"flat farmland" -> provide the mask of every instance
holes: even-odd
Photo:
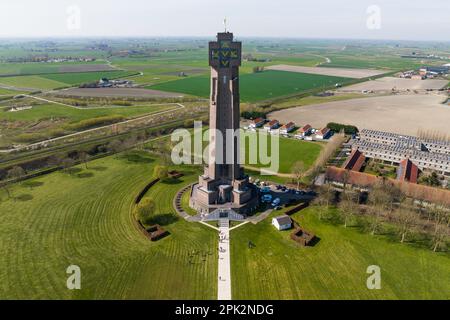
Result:
[[[348,87],[341,88],[337,91],[344,92],[360,92],[364,90],[370,91],[381,92],[389,92],[394,88],[399,91],[414,90],[424,90],[431,89],[435,90],[440,89],[444,87],[448,84],[448,80],[438,80],[434,79],[420,80],[416,80],[400,78],[390,77],[385,77],[373,80],[348,86]]]
[[[269,119],[278,119],[281,123],[286,122],[293,121],[298,125],[310,124],[314,127],[320,128],[331,122],[336,122],[346,124],[354,125],[361,129],[365,128],[412,135],[416,135],[419,129],[427,129],[447,133],[449,132],[448,122],[443,119],[450,119],[450,107],[443,103],[447,98],[446,96],[434,94],[410,94],[408,95],[396,95],[366,98],[362,98],[303,106],[286,109],[274,112],[269,115]]]
[[[184,95],[171,92],[166,92],[157,90],[138,88],[71,88],[64,90],[58,91],[57,95],[62,97],[66,96],[83,97],[103,97],[114,98],[127,97],[150,98],[180,98]]]
[[[0,85],[13,87],[19,90],[29,91],[40,90],[50,90],[55,88],[67,86],[67,84],[62,82],[46,78],[39,76],[19,76],[15,77],[0,77]]]
[[[352,78],[358,79],[363,78],[374,76],[386,73],[386,71],[367,69],[345,68],[333,68],[329,67],[325,68],[317,67],[310,67],[287,65],[274,65],[266,68],[269,70],[274,70],[292,72],[323,75],[339,77]]]
[[[35,105],[32,109],[15,112],[0,112],[0,120],[15,121],[31,121],[35,122],[51,118],[58,118],[73,122],[111,115],[121,115],[127,118],[130,118],[163,110],[165,109],[174,108],[174,105],[166,105],[162,104],[154,105],[144,105],[110,107],[84,108],[82,109],[72,108],[56,104],[43,104],[41,105]]]
[[[324,76],[320,75],[271,70],[259,73],[244,74],[240,76],[240,90],[241,100],[245,102],[254,102],[302,92],[308,90],[331,86],[337,83],[344,83],[350,80],[349,78]],[[179,92],[206,98],[209,97],[210,78],[207,76],[198,76],[164,83],[148,87],[151,89],[174,92]]]
[[[0,85],[13,87],[18,89],[33,90],[48,90],[75,85],[83,83],[97,81],[104,77],[111,79],[115,79],[123,77],[127,77],[136,74],[135,72],[125,71],[105,71],[101,72],[82,72],[78,73],[74,72],[49,74],[34,75],[28,76],[0,77]]]
[[[10,75],[32,75],[54,73],[79,72],[102,71],[107,71],[116,70],[116,69],[107,64],[101,63],[48,63],[31,62],[27,63],[0,63],[0,76]]]
[[[65,73],[42,75],[41,77],[51,80],[71,85],[74,85],[84,83],[97,81],[102,78],[115,79],[123,77],[127,77],[136,74],[136,72],[124,71],[105,71],[101,72],[91,72],[69,73]]]

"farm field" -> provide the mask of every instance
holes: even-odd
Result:
[[[0,63],[0,76],[11,75],[17,76],[22,75],[33,75],[54,73],[77,72],[105,71],[116,70],[109,65],[102,63],[95,62],[91,63],[82,62],[78,63],[73,62],[61,63],[49,63],[31,62],[26,63]]]
[[[312,67],[296,66],[288,65],[274,65],[267,68],[269,70],[273,70],[282,71],[303,73],[312,74],[316,74],[330,76],[342,77],[351,78],[357,78],[355,79],[365,78],[382,74],[386,72],[386,71],[375,70],[371,69],[362,69],[350,68],[352,69],[344,68],[334,68],[328,67],[326,68]]]
[[[122,71],[106,71],[102,72],[62,73],[58,74],[48,74],[28,76],[0,77],[0,85],[15,87],[19,89],[40,90],[48,90],[75,85],[87,82],[92,82],[97,81],[103,77],[107,77],[109,79],[114,79],[122,77],[127,77],[134,74],[134,72]]]
[[[48,79],[64,83],[69,85],[73,85],[97,81],[104,77],[110,79],[115,79],[119,78],[126,77],[136,74],[136,72],[122,71],[106,71],[102,72],[98,72],[64,73],[43,75],[42,77]]]
[[[2,127],[0,139],[0,147],[8,148],[14,143],[28,143],[35,142],[58,136],[113,123],[157,112],[176,108],[176,105],[166,104],[146,104],[122,107],[124,106],[118,106],[79,109],[53,104],[41,104],[39,105],[34,105],[32,109],[14,112],[4,112],[0,108],[0,123]]]
[[[127,97],[150,98],[180,98],[184,96],[182,95],[171,92],[165,92],[156,90],[139,88],[69,88],[69,89],[58,91],[57,95],[62,97],[66,96],[83,97],[101,97],[114,98]]]
[[[172,200],[177,190],[197,178],[197,172],[186,170],[187,175],[178,181],[167,183],[159,183],[150,190],[147,196],[157,199],[157,211],[168,224],[163,225],[172,235],[155,243],[151,242],[135,227],[131,213],[133,199],[152,178],[152,170],[157,160],[146,155],[134,153],[127,155],[89,162],[88,169],[77,167],[72,174],[58,172],[28,182],[35,187],[31,189],[24,184],[12,186],[11,191],[16,200],[5,200],[6,195],[1,193],[3,200],[0,204],[0,279],[0,299],[212,299],[216,298],[217,248],[216,233],[201,224],[188,223],[174,216]],[[69,291],[66,287],[66,268],[73,264],[80,266],[82,274],[82,290]],[[193,264],[189,263],[189,256],[193,250],[199,253],[193,257]],[[201,256],[206,253],[205,261]]]
[[[284,122],[292,121],[299,125],[310,124],[314,127],[322,127],[331,122],[336,122],[345,124],[356,125],[360,130],[364,128],[411,135],[417,135],[419,129],[427,130],[431,130],[444,133],[448,132],[448,124],[441,119],[450,119],[450,108],[442,103],[448,98],[444,95],[432,94],[410,94],[406,95],[393,95],[353,99],[345,101],[337,101],[297,107],[276,111],[268,115],[270,119],[276,119],[283,123]]]
[[[271,71],[273,70],[259,73],[245,74],[241,75],[240,80],[240,89],[241,101],[246,102],[253,102],[298,93],[312,89],[333,86],[337,83],[344,83],[350,80],[348,78],[336,77],[280,71]],[[168,82],[148,87],[152,89],[175,92],[179,92],[206,98],[209,96],[209,91],[210,79],[206,76],[201,76]]]
[[[430,79],[424,80],[416,80],[399,78],[391,77],[384,77],[378,79],[356,84],[343,88],[338,89],[338,91],[343,92],[360,92],[364,90],[370,91],[381,92],[391,92],[394,87],[397,91],[415,90],[424,90],[431,89],[435,90],[440,89],[447,85],[449,81],[443,80]]]
[[[256,225],[250,223],[230,232],[231,250],[232,293],[233,299],[298,299],[302,300],[313,299],[441,299],[446,300],[450,299],[450,284],[446,280],[450,271],[450,255],[443,253],[434,253],[428,249],[415,247],[411,244],[403,243],[382,235],[373,236],[359,232],[357,228],[341,226],[318,220],[313,207],[293,215],[294,219],[307,230],[317,235],[321,240],[312,247],[301,247],[289,238],[291,230],[281,232],[272,227],[270,217]],[[366,286],[367,275],[366,270],[369,265],[378,265],[381,269],[381,290],[368,290]],[[248,246],[249,240],[256,246],[251,250]]]
[[[121,115],[127,118],[130,118],[145,114],[151,113],[175,107],[173,105],[155,104],[141,105],[131,106],[87,108],[79,109],[53,104],[33,105],[33,109],[15,112],[0,112],[0,120],[17,121],[37,121],[50,118],[62,118],[72,122],[99,117],[111,115]]]
[[[67,84],[65,83],[50,79],[45,78],[40,76],[19,76],[15,77],[0,77],[0,85],[9,86],[16,88],[19,90],[29,91],[38,90],[50,90],[56,88],[67,86]]]

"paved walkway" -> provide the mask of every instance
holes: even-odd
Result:
[[[219,256],[218,265],[218,300],[231,300],[231,280],[230,263],[229,226],[229,219],[220,219],[219,222],[219,251],[218,258]]]

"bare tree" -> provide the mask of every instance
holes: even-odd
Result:
[[[21,178],[25,175],[25,171],[22,167],[18,166],[14,166],[14,167],[7,171],[7,179],[9,179],[16,180]]]
[[[89,156],[88,155],[85,151],[81,151],[78,155],[79,160],[83,163],[84,163],[86,169],[88,169],[88,160]]]
[[[291,169],[291,172],[293,175],[297,184],[297,191],[300,187],[300,183],[304,176],[305,172],[305,167],[304,162],[300,161],[296,161],[293,165]]]
[[[341,216],[343,217],[344,223],[344,227],[347,227],[348,223],[353,216],[358,212],[358,205],[356,201],[357,194],[351,191],[344,191],[342,194],[342,199],[339,204],[340,212]]]
[[[432,250],[435,252],[445,245],[446,241],[446,240],[449,236],[449,228],[443,225],[437,225],[437,228],[436,228],[432,238]]]
[[[331,185],[327,184],[324,184],[320,189],[316,198],[314,199],[313,204],[315,204],[317,209],[317,212],[319,216],[319,220],[321,220],[324,214],[328,212],[330,206],[333,202],[335,199],[335,191]]]
[[[73,171],[69,170],[74,164],[74,160],[72,158],[68,157],[64,159],[61,162],[62,168],[63,166],[64,171],[70,174],[72,174],[72,172]]]
[[[403,207],[401,207],[393,212],[394,216],[394,220],[397,224],[401,237],[401,244],[405,241],[407,234],[411,232],[417,224],[419,219],[418,214],[409,208]]]

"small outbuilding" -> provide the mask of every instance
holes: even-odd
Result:
[[[287,230],[291,228],[292,226],[292,221],[290,217],[286,215],[280,215],[282,216],[274,217],[272,220],[272,225],[280,231],[283,230]]]

